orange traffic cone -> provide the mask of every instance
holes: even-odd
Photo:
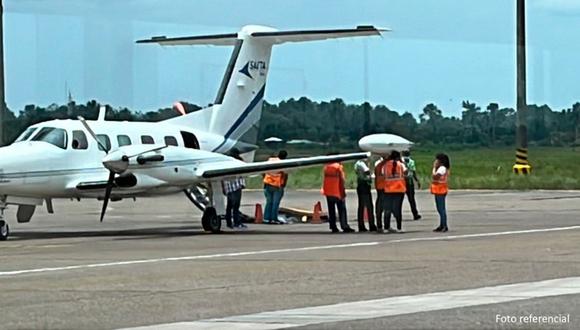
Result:
[[[311,223],[316,224],[320,224],[322,223],[321,218],[321,212],[322,210],[320,201],[318,201],[314,206],[313,215]]]
[[[255,219],[254,223],[256,224],[260,224],[263,223],[263,214],[262,207],[260,203],[257,203],[255,206]]]

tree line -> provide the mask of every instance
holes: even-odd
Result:
[[[417,143],[426,145],[435,144],[474,146],[500,146],[513,145],[515,141],[517,115],[513,108],[502,108],[496,103],[489,103],[485,108],[468,101],[462,101],[462,117],[444,116],[442,110],[432,103],[426,105],[417,118],[408,112],[400,113],[384,105],[358,104],[347,104],[341,99],[317,102],[304,97],[297,99],[291,99],[275,104],[264,102],[259,136],[260,140],[274,136],[285,140],[298,139],[305,139],[317,142],[350,145],[354,145],[362,136],[375,133],[389,133],[399,135]],[[575,103],[571,108],[555,111],[546,105],[528,105],[528,140],[530,145],[549,146],[561,146],[580,145],[580,103]],[[99,105],[95,100],[84,104],[71,103],[64,105],[52,105],[44,107],[29,104],[17,114],[7,109],[5,116],[5,135],[6,141],[12,142],[27,126],[52,119],[76,119],[79,115],[89,119],[97,119]],[[107,106],[106,120],[149,121],[158,121],[177,116],[177,112],[171,108],[163,108],[156,111],[143,112],[133,111],[127,108],[114,108]],[[187,113],[196,111],[202,108],[194,104],[182,102]]]

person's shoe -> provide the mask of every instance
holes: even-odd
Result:
[[[384,233],[384,229],[382,228],[377,228],[376,232],[380,234],[383,234]]]
[[[415,220],[416,221],[421,219],[423,217],[420,215],[416,215],[418,216],[414,216],[413,220]]]
[[[359,227],[358,230],[358,232],[368,232],[368,230],[364,227]]]
[[[331,231],[333,233],[338,233],[341,231],[337,228],[332,228]]]
[[[447,227],[443,227],[441,230],[441,232],[447,232],[448,231],[448,227],[446,226]]]
[[[230,229],[234,229],[234,226],[232,225],[227,225],[226,227]]]
[[[263,224],[270,224],[270,220],[264,219],[262,221]]]
[[[392,228],[387,228],[387,231],[390,233],[397,233],[398,231],[396,229]]]
[[[372,232],[377,232],[377,227],[375,226],[373,226],[369,228],[369,231]]]
[[[441,232],[443,228],[440,226],[436,228],[432,231],[435,232]]]
[[[401,229],[397,229],[397,231],[400,235],[401,234],[405,233],[405,231]]]
[[[347,233],[354,233],[355,231],[355,230],[349,227],[346,228],[342,230],[344,231],[342,232]]]

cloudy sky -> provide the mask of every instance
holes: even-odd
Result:
[[[462,100],[470,100],[484,107],[492,101],[506,107],[515,106],[515,1],[497,0],[262,0],[234,1],[230,0],[5,0],[5,46],[7,101],[9,108],[17,111],[32,103],[42,105],[66,102],[67,89],[79,103],[95,98],[103,103],[145,111],[167,106],[179,99],[202,105],[213,101],[231,51],[229,47],[180,47],[164,48],[154,45],[135,45],[134,40],[160,35],[175,36],[234,32],[247,24],[261,24],[283,29],[309,29],[354,27],[360,24],[370,24],[393,29],[381,38],[355,39],[281,45],[274,49],[265,99],[275,102],[292,97],[306,96],[319,101],[339,97],[353,103],[367,100],[374,104],[384,104],[395,110],[419,113],[427,103],[434,102],[448,115],[460,115]],[[556,109],[567,108],[580,99],[580,60],[580,0],[527,0],[529,103],[547,104]],[[365,76],[365,60],[369,66]]]

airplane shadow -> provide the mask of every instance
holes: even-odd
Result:
[[[87,238],[111,238],[115,240],[133,240],[160,239],[178,237],[200,237],[205,236],[209,237],[222,236],[265,236],[269,235],[280,236],[312,236],[327,235],[340,237],[347,236],[360,237],[364,236],[377,237],[389,236],[396,237],[405,237],[405,234],[418,233],[422,231],[407,231],[403,234],[377,234],[372,232],[360,233],[332,233],[326,229],[322,229],[317,231],[307,231],[303,230],[297,231],[293,231],[276,230],[259,228],[255,229],[250,227],[248,230],[232,231],[223,231],[218,234],[205,233],[202,228],[197,226],[186,226],[184,227],[161,227],[121,230],[94,230],[72,231],[35,231],[15,232],[11,234],[10,241],[22,241],[44,239]]]

